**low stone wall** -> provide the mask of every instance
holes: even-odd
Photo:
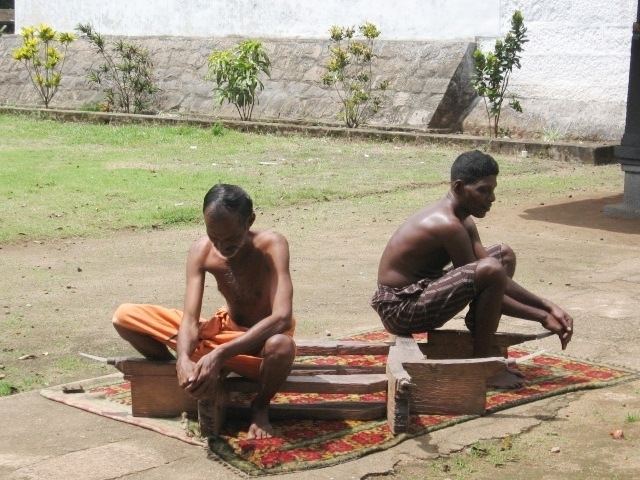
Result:
[[[467,81],[455,81],[459,77],[467,75],[474,44],[464,41],[380,41],[375,67],[376,79],[389,79],[391,84],[386,103],[370,123],[374,125],[402,125],[425,129],[430,128],[454,129],[459,127],[474,98]],[[265,87],[254,110],[254,118],[319,120],[336,122],[339,106],[337,94],[321,85],[321,80],[328,55],[328,42],[308,39],[265,39],[264,43],[272,61],[272,76],[265,81]],[[213,100],[213,83],[206,80],[208,55],[215,49],[229,48],[241,39],[231,37],[215,39],[176,37],[127,37],[127,41],[136,42],[149,50],[155,66],[155,75],[162,92],[159,97],[159,111],[166,112],[203,113],[231,117],[237,114],[232,105],[216,106]],[[97,58],[87,42],[79,40],[69,47],[62,84],[51,107],[78,108],[101,99],[101,95],[87,84],[85,72]],[[33,105],[38,103],[38,98],[28,78],[25,68],[10,57],[11,52],[20,42],[20,36],[10,35],[0,38],[0,105]]]
[[[108,124],[131,124],[182,125],[187,124],[207,128],[218,122],[229,128],[246,132],[281,134],[292,134],[322,137],[327,136],[354,139],[374,139],[380,141],[394,141],[444,145],[467,150],[477,148],[491,152],[515,155],[526,157],[533,156],[564,161],[574,161],[586,164],[599,165],[615,163],[614,146],[600,143],[584,142],[575,143],[561,142],[538,142],[531,140],[491,139],[485,137],[457,134],[444,134],[398,129],[368,127],[356,129],[326,125],[314,125],[295,122],[220,120],[212,117],[196,116],[165,116],[73,111],[72,110],[38,109],[0,106],[0,113],[26,115],[61,121],[84,122]]]
[[[467,41],[380,41],[375,67],[376,79],[389,79],[391,83],[386,102],[380,112],[368,122],[372,125],[446,130],[486,135],[488,128],[483,104],[473,91],[470,84],[473,68],[472,54],[477,44]],[[579,80],[571,70],[573,63],[563,65],[563,55],[554,56],[534,55],[540,48],[527,45],[531,53],[523,61],[523,70],[514,75],[512,91],[520,95],[524,113],[517,114],[504,107],[501,125],[519,136],[540,138],[546,133],[551,140],[581,139],[618,142],[624,128],[626,102],[618,84],[615,90],[608,91],[612,76],[621,77],[627,75],[617,58],[615,71],[600,74],[597,88],[582,65],[580,71],[583,78]],[[338,122],[339,100],[335,92],[322,86],[321,80],[328,55],[328,42],[314,39],[265,39],[264,43],[273,62],[271,79],[267,79],[253,114],[256,119]],[[228,118],[238,117],[232,105],[217,106],[213,99],[213,82],[206,80],[208,55],[215,49],[229,48],[242,39],[238,37],[215,38],[175,37],[127,37],[128,41],[139,43],[149,50],[154,61],[157,83],[161,90],[158,107],[160,112],[215,115]],[[80,40],[71,45],[61,87],[51,107],[76,108],[101,100],[101,94],[86,83],[86,71],[97,59],[87,42]],[[11,51],[21,42],[18,36],[6,35],[0,39],[0,105],[37,105],[39,101],[23,66],[11,59]],[[545,78],[535,71],[536,65],[547,64],[555,65]],[[593,72],[600,72],[603,68],[592,62]],[[565,82],[558,72],[575,81]]]

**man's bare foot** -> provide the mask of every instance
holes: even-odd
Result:
[[[524,383],[522,379],[522,374],[519,375],[508,369],[488,379],[487,382],[488,387],[499,389],[516,389],[522,387]]]
[[[249,428],[247,435],[247,439],[259,439],[270,438],[273,434],[273,430],[268,418],[268,407],[262,407],[262,408],[253,406],[252,422]]]

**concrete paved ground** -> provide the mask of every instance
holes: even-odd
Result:
[[[172,478],[195,479],[242,478],[222,464],[208,458],[203,448],[187,444],[138,427],[116,421],[45,399],[35,392],[0,398],[0,410],[2,414],[2,441],[0,445],[0,478],[14,480],[53,480],[74,478],[92,480],[105,480],[119,478],[147,480]],[[273,478],[338,479],[361,478],[370,473],[390,471],[398,460],[430,459],[440,453],[448,453],[480,439],[512,434],[534,426],[579,395],[555,397],[468,422],[407,441],[392,449],[337,466],[279,476]]]

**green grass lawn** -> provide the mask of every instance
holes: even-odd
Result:
[[[0,115],[0,244],[23,240],[94,236],[113,230],[192,223],[199,220],[201,199],[208,188],[217,182],[240,184],[251,193],[257,206],[264,209],[295,204],[359,197],[431,186],[440,186],[447,178],[451,161],[458,152],[450,149],[410,144],[238,133],[227,129],[222,136],[213,131],[189,126],[172,127],[128,125],[124,126],[99,125],[38,120],[23,116]],[[552,167],[542,160],[510,161],[501,160],[502,176],[527,174],[526,183],[538,182],[540,175],[548,177]]]

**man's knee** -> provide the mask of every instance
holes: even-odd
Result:
[[[500,245],[501,251],[501,257],[502,263],[505,268],[507,272],[515,270],[516,262],[516,255],[513,249],[508,245],[504,243]]]
[[[292,361],[295,356],[296,348],[293,338],[288,335],[278,334],[269,338],[265,343],[263,354],[267,358],[283,361]]]
[[[127,329],[129,324],[129,319],[131,318],[132,314],[136,307],[136,304],[126,303],[120,305],[116,310],[112,318],[112,323],[117,330],[123,329]]]
[[[506,283],[507,274],[503,265],[500,261],[492,257],[486,258],[479,261],[476,270],[476,278],[482,287]]]

